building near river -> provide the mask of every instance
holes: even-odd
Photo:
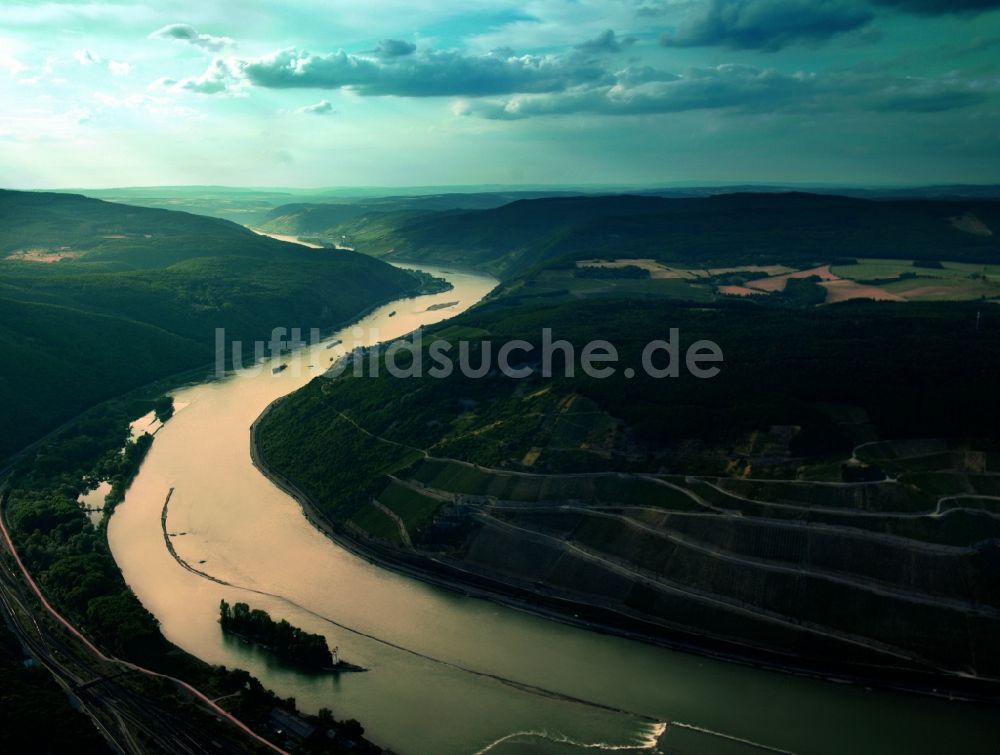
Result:
[[[268,723],[275,732],[286,737],[296,743],[305,743],[313,740],[320,735],[320,729],[299,716],[279,708],[273,708],[268,717]]]

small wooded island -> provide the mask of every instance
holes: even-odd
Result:
[[[251,609],[248,604],[239,602],[231,606],[223,599],[220,604],[220,624],[223,631],[255,644],[294,664],[310,669],[328,671],[363,671],[367,669],[339,660],[338,647],[331,652],[323,635],[308,633],[284,620],[275,622],[266,611],[258,609]]]

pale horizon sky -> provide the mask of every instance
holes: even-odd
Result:
[[[282,187],[516,185],[638,185],[745,183],[820,185],[895,185],[1000,182],[1000,0],[482,0],[459,3],[448,0],[295,0],[279,3],[170,0],[148,5],[117,0],[8,1],[0,8],[0,185],[9,188],[192,186]]]

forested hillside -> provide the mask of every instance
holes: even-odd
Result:
[[[216,328],[225,328],[228,338],[267,340],[273,327],[328,328],[343,322],[374,303],[418,290],[425,283],[410,274],[365,255],[309,249],[260,236],[231,222],[182,213],[109,203],[73,195],[2,191],[0,195],[0,434],[0,460],[85,407],[140,384],[213,361]]]

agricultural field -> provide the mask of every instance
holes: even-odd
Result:
[[[879,289],[893,299],[902,300],[958,301],[982,299],[994,299],[1000,297],[1000,265],[979,265],[956,262],[942,262],[935,266],[919,265],[913,261],[877,259],[861,259],[856,264],[831,266],[831,272],[841,278]]]
[[[444,504],[448,497],[431,495],[422,492],[418,489],[395,478],[391,478],[389,482],[376,498],[380,503],[398,516],[408,531],[416,533],[429,523]]]
[[[579,300],[603,297],[659,298],[709,302],[716,297],[710,287],[696,284],[697,276],[671,271],[667,274],[659,274],[644,278],[578,278],[572,269],[555,268],[542,271],[525,282],[517,294],[526,297],[543,297],[547,299],[572,299]]]
[[[649,272],[651,278],[666,279],[679,278],[691,280],[709,278],[730,273],[761,273],[771,277],[795,272],[795,268],[778,265],[751,265],[732,267],[710,268],[699,268],[680,265],[670,265],[651,259],[594,259],[576,261],[576,268],[601,268],[614,269],[630,267],[638,267]]]
[[[878,301],[959,301],[1000,298],[1000,265],[978,265],[957,262],[927,263],[921,264],[912,260],[862,259],[850,264],[834,264],[750,281],[737,291],[720,288],[720,292],[735,295],[747,295],[753,292],[783,291],[789,279],[817,277],[827,293],[826,305],[854,299],[868,299]]]
[[[367,536],[398,546],[402,544],[399,528],[392,518],[373,503],[368,503],[358,510],[349,521],[357,530]]]
[[[825,291],[825,305],[853,300],[894,301],[947,301],[1000,300],[1000,265],[884,259],[863,259],[797,269],[778,265],[753,265],[712,268],[694,268],[667,264],[651,259],[619,258],[576,261],[576,270],[603,270],[607,274],[598,278],[578,278],[571,271],[560,268],[542,270],[524,285],[524,294],[581,298],[596,296],[648,296],[705,301],[726,297],[744,297],[764,302],[770,294],[785,292],[790,280],[816,280]],[[647,277],[614,277],[614,271],[643,271]]]
[[[778,300],[771,295],[786,292],[790,280],[815,281],[826,292],[820,303],[831,304],[853,300],[892,301],[943,301],[1000,300],[1000,265],[953,262],[921,263],[912,260],[872,259],[851,260],[799,269],[778,265],[752,265],[711,268],[697,268],[671,265],[651,259],[631,258],[577,260],[575,270],[551,268],[540,271],[523,284],[522,295],[585,299],[594,296],[612,296],[658,297],[699,301],[709,301],[728,297],[747,298],[760,302]],[[581,270],[603,272],[600,277],[579,277]]]

